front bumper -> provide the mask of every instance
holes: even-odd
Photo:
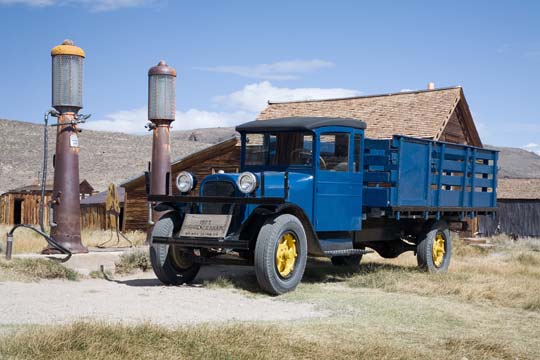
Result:
[[[233,237],[219,238],[191,237],[153,237],[152,239],[153,243],[160,244],[176,245],[181,247],[190,248],[203,248],[207,249],[214,248],[230,248],[238,250],[249,250],[249,240],[240,240],[232,236]]]
[[[252,204],[259,205],[279,205],[285,203],[285,199],[278,197],[226,197],[214,196],[156,195],[149,195],[147,201],[157,203],[166,203],[170,204],[176,208],[175,204],[188,204],[192,205],[207,204],[232,204],[230,212],[232,215],[235,206]],[[205,249],[226,248],[238,250],[249,250],[249,240],[239,239],[239,230],[242,222],[239,218],[238,221],[234,226],[235,231],[223,238],[175,236],[171,237],[152,237],[153,243],[160,244],[176,245],[181,247],[197,249]],[[188,206],[185,210],[198,212],[200,209],[197,205],[194,210],[192,206]],[[233,220],[232,226],[236,222]]]

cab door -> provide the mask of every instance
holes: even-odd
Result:
[[[328,127],[318,129],[317,133],[316,161],[318,157],[314,190],[314,220],[315,230],[319,232],[348,231],[361,230],[362,214],[362,191],[363,173],[362,169],[363,139],[363,131],[354,129],[339,127]]]

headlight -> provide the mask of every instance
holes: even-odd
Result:
[[[241,174],[240,174],[237,180],[237,184],[241,192],[245,193],[246,194],[253,192],[257,187],[257,179],[255,175],[253,173],[249,172],[245,172]]]
[[[195,180],[192,174],[188,172],[184,171],[182,171],[177,175],[176,180],[176,186],[181,193],[187,193],[192,190],[195,184]]]

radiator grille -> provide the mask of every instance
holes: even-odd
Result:
[[[231,197],[235,196],[235,187],[233,183],[226,181],[210,181],[205,183],[202,189],[202,196],[212,196]],[[203,213],[208,214],[228,214],[231,209],[231,204],[202,203],[202,209]]]

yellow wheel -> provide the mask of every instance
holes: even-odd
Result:
[[[280,276],[284,278],[288,277],[292,272],[294,268],[297,256],[296,239],[292,233],[285,233],[281,238],[278,244],[276,254],[276,266]]]
[[[262,289],[271,294],[278,295],[294,290],[302,278],[306,264],[308,251],[306,234],[302,223],[298,218],[291,214],[282,214],[267,218],[264,224],[260,229],[255,246],[254,261],[255,274],[258,282]]]
[[[447,224],[444,220],[440,220],[430,224],[426,224],[426,227],[422,233],[418,235],[419,241],[417,245],[417,260],[420,268],[427,271],[437,273],[442,273],[446,272],[449,266],[452,253],[451,235]]]
[[[442,265],[444,259],[445,249],[445,240],[443,235],[441,232],[437,232],[437,234],[433,243],[432,248],[432,256],[434,265],[438,268]]]

